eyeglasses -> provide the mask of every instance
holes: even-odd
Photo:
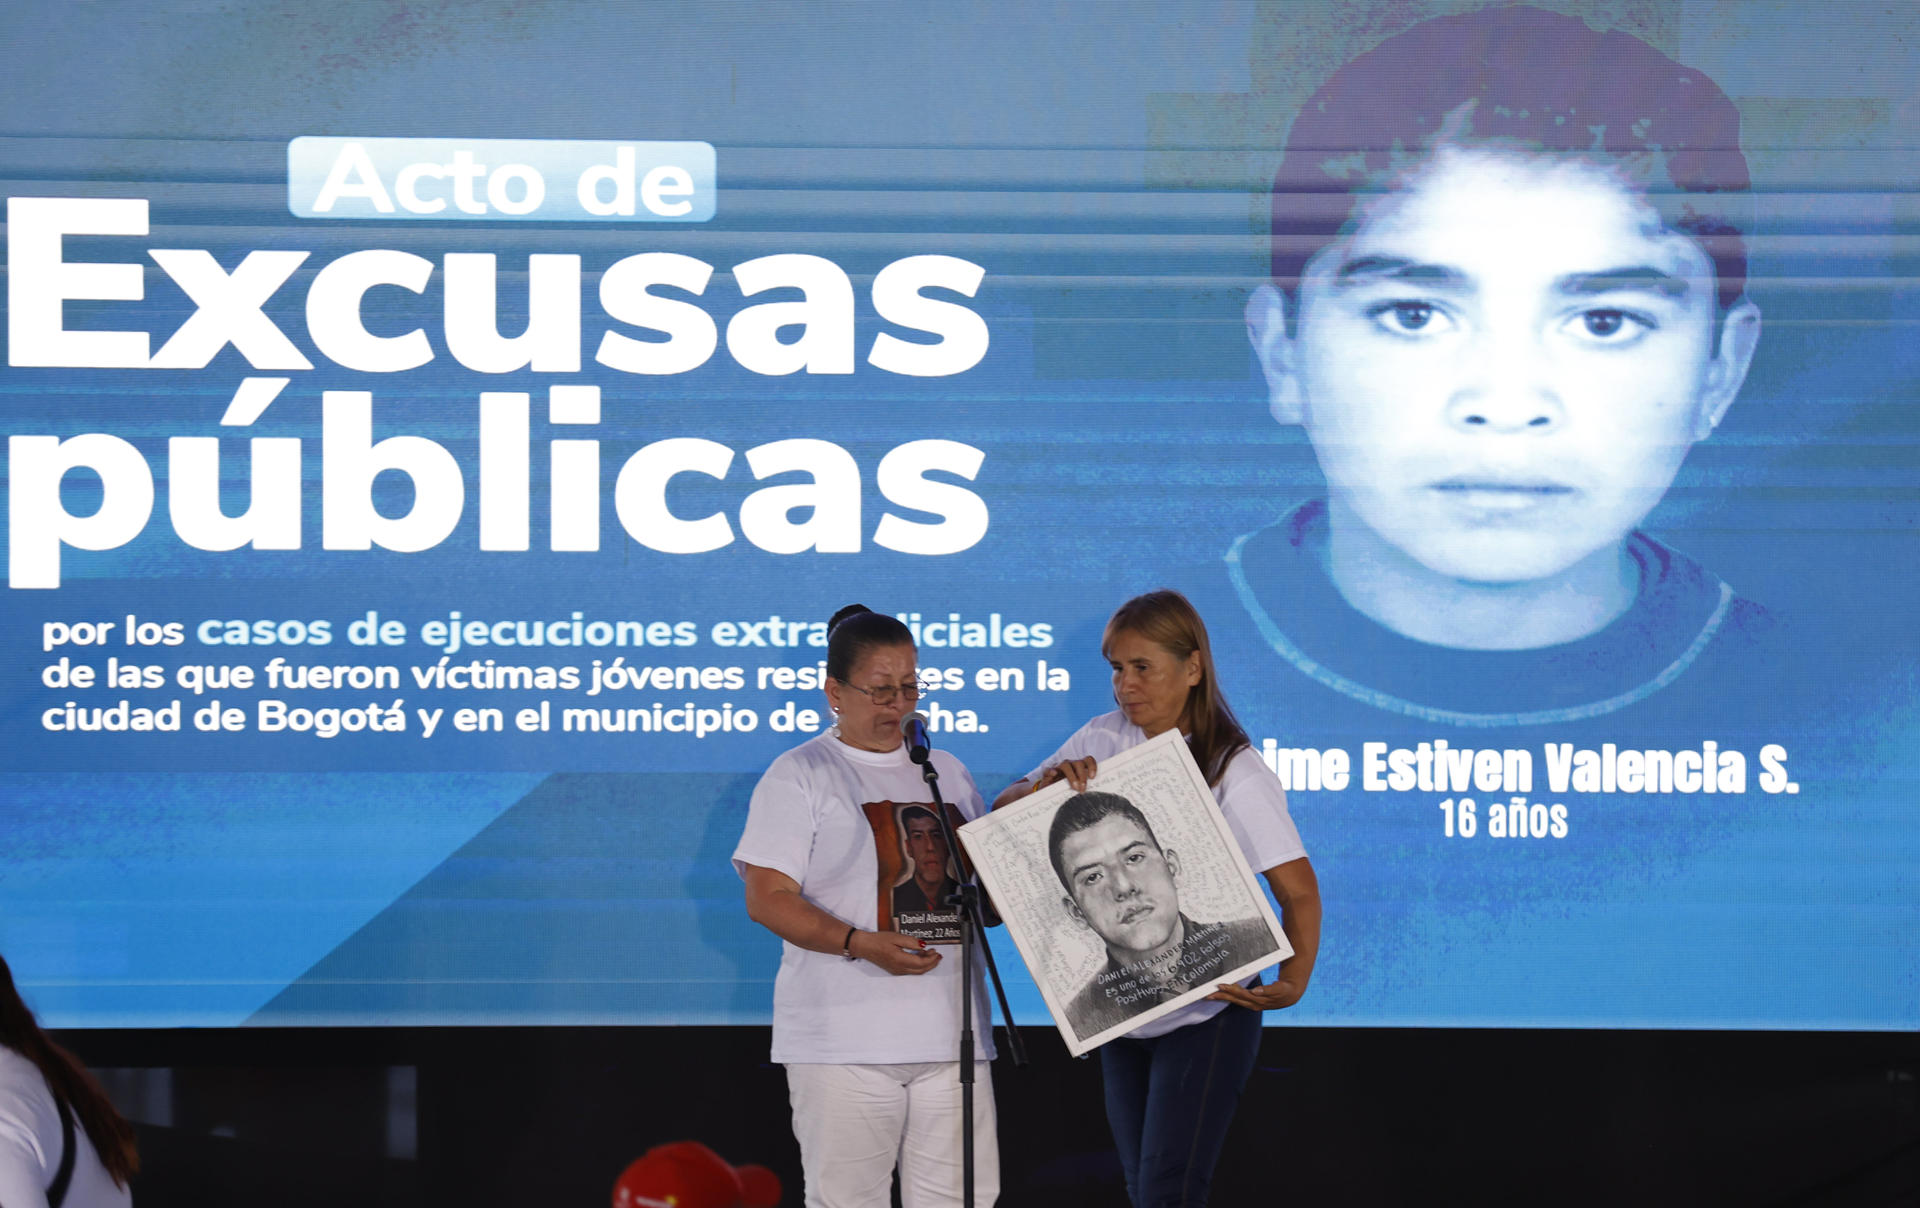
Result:
[[[861,687],[841,680],[843,687],[863,694],[877,707],[888,707],[901,699],[910,704],[916,702],[923,694],[917,684],[904,686],[884,685],[870,689]]]

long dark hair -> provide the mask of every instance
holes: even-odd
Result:
[[[1102,640],[1102,654],[1108,654],[1116,634],[1130,631],[1158,645],[1182,661],[1198,653],[1201,680],[1189,689],[1181,725],[1188,735],[1190,752],[1211,786],[1217,786],[1233,756],[1252,744],[1221,693],[1205,625],[1194,606],[1178,591],[1161,590],[1134,597],[1119,607],[1107,623]]]
[[[139,1162],[132,1126],[120,1115],[100,1086],[80,1062],[46,1035],[19,994],[6,961],[0,957],[0,1045],[20,1053],[38,1068],[54,1095],[67,1103],[116,1186],[124,1187],[131,1176],[138,1172]]]

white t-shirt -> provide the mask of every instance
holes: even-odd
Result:
[[[879,929],[879,862],[876,834],[865,806],[870,803],[932,804],[932,795],[904,747],[882,754],[849,746],[829,731],[779,756],[757,784],[732,862],[743,877],[748,864],[780,871],[798,883],[804,898],[835,917],[864,930]],[[957,945],[940,945],[941,962],[926,974],[894,976],[867,961],[847,961],[838,953],[815,953],[785,942],[775,985],[772,1060],[782,1063],[886,1064],[958,1060],[961,955]],[[942,750],[932,754],[943,798],[969,820],[984,812],[981,797],[966,767]],[[992,1030],[981,970],[976,966],[974,1020],[977,1059],[993,1057]]]
[[[1230,761],[1213,794],[1248,866],[1258,874],[1307,854],[1288,810],[1286,795],[1275,774],[1250,747],[1241,749]],[[1146,733],[1117,710],[1091,719],[1024,779],[1034,783],[1043,770],[1063,761],[1088,757],[1103,761],[1147,740]],[[1126,1034],[1139,1040],[1162,1035],[1213,1016],[1231,1004],[1200,999]]]
[[[17,1051],[0,1045],[0,1204],[8,1208],[46,1208],[45,1191],[56,1175],[62,1159],[62,1129],[54,1098],[39,1068]],[[76,1153],[73,1172],[64,1204],[66,1208],[127,1208],[133,1201],[129,1190],[113,1184],[76,1116],[74,1120]]]

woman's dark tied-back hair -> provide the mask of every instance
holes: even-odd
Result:
[[[116,1186],[124,1187],[140,1166],[132,1127],[119,1114],[97,1082],[73,1056],[52,1041],[40,1027],[19,994],[6,961],[0,957],[0,1045],[20,1053],[38,1068],[53,1093],[68,1105]]]
[[[894,617],[874,612],[860,604],[850,604],[834,613],[828,624],[827,676],[844,683],[868,652],[877,648],[915,645],[912,634],[906,625]]]
[[[1217,786],[1233,756],[1252,744],[1221,693],[1206,628],[1196,609],[1180,592],[1163,589],[1135,597],[1122,604],[1107,623],[1102,642],[1102,652],[1109,657],[1113,640],[1120,632],[1132,632],[1162,647],[1181,661],[1198,652],[1201,678],[1189,691],[1181,725],[1189,737],[1189,750],[1211,786]]]

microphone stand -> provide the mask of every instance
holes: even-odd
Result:
[[[968,874],[956,880],[957,888],[947,901],[959,907],[961,934],[962,1007],[959,1046],[959,1076],[962,1090],[963,1200],[964,1208],[975,1208],[974,1152],[975,1146],[973,1109],[975,1086],[973,1005],[973,958],[977,944],[1005,1021],[1011,1059],[1016,1066],[1026,1065],[1024,1046],[1012,1016],[991,950],[986,939],[982,898],[968,863],[964,861],[938,785],[938,774],[927,747],[909,743],[909,757],[921,766],[923,778],[931,791],[939,824],[957,871]]]

